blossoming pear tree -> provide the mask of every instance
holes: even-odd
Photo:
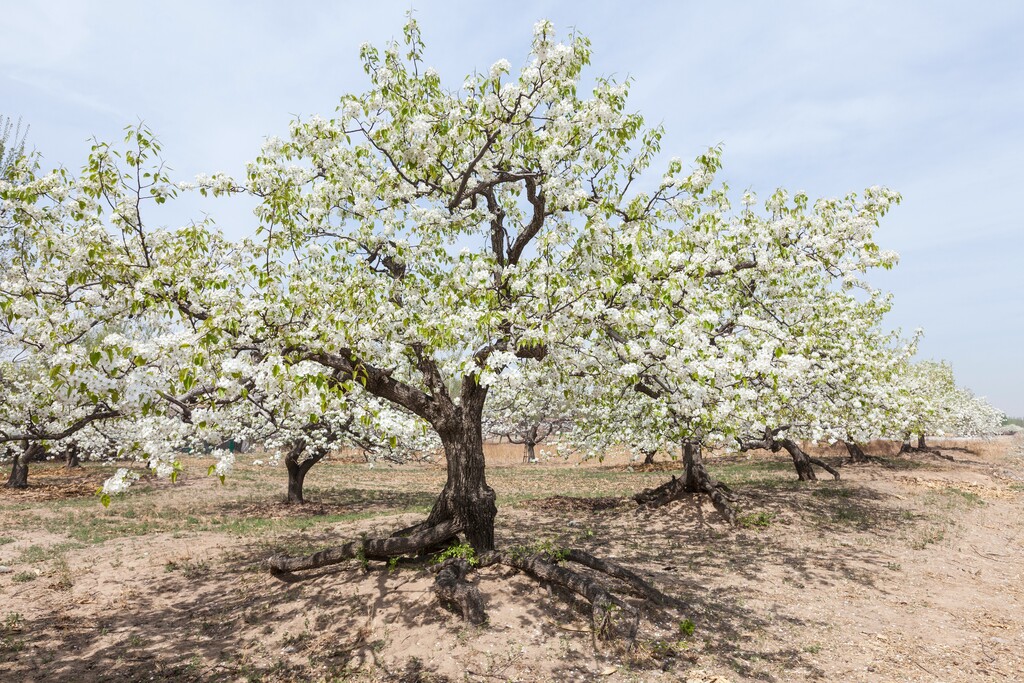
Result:
[[[690,490],[708,493],[718,509],[731,518],[728,489],[710,477],[703,465],[699,447],[727,443],[752,425],[759,431],[780,426],[772,406],[791,399],[794,386],[809,382],[814,340],[827,340],[848,324],[836,307],[855,299],[843,290],[861,288],[860,274],[873,267],[892,267],[896,254],[878,249],[873,236],[879,220],[900,196],[881,188],[869,188],[862,196],[820,200],[811,205],[807,197],[778,191],[766,202],[764,215],[754,211],[755,198],[747,193],[742,210],[732,213],[726,186],[711,186],[720,161],[713,149],[686,178],[666,173],[659,191],[669,197],[657,223],[663,229],[650,232],[635,250],[637,255],[613,276],[617,285],[600,314],[605,354],[591,353],[595,374],[618,375],[623,385],[665,403],[669,416],[665,441],[684,444],[684,476],[639,497],[642,504],[658,504]],[[625,396],[625,391],[611,391],[609,397]]]
[[[17,445],[7,486],[19,488],[28,485],[28,462],[96,422],[113,419],[138,410],[145,401],[144,377],[150,370],[121,334],[101,332],[116,327],[125,316],[122,307],[106,300],[92,266],[97,254],[90,241],[98,228],[77,222],[73,214],[82,209],[65,172],[36,177],[34,160],[21,157],[0,181],[0,345],[2,356],[0,360],[0,443]]]
[[[490,396],[485,407],[483,427],[486,437],[494,439],[505,439],[512,444],[524,445],[523,464],[538,462],[537,447],[553,437],[558,439],[571,428],[578,407],[570,398],[570,393],[565,390],[557,375],[553,376],[549,368],[529,361],[521,361],[507,367],[496,379],[489,389]]]
[[[361,449],[369,461],[380,459],[401,462],[427,457],[439,447],[430,437],[428,426],[420,419],[364,393],[341,391],[318,378],[321,368],[313,362],[273,365],[257,362],[248,354],[222,358],[217,382],[222,398],[199,402],[187,407],[190,422],[197,427],[197,436],[208,441],[220,441],[228,436],[261,446],[270,453],[267,464],[276,465],[283,459],[288,477],[286,501],[290,503],[305,503],[303,490],[305,478],[311,468],[336,450],[347,447]]]
[[[897,429],[904,442],[899,452],[927,452],[939,454],[940,450],[927,447],[926,434],[969,436],[992,434],[1001,422],[1004,415],[982,398],[975,397],[972,392],[957,385],[951,364],[945,361],[922,360],[917,362],[909,361],[902,366],[902,372],[896,377],[902,392],[901,410],[896,418]],[[916,446],[912,445],[911,437],[914,433],[918,436]]]
[[[604,280],[609,261],[630,257],[622,245],[655,224],[632,188],[657,148],[660,131],[642,132],[642,117],[625,111],[628,86],[598,79],[590,97],[581,96],[581,75],[590,58],[589,41],[578,35],[557,43],[548,21],[537,25],[529,59],[516,75],[504,59],[452,91],[442,86],[439,75],[424,65],[419,29],[410,21],[404,46],[364,47],[361,55],[372,86],[365,94],[343,97],[336,118],[295,121],[286,140],[270,139],[241,182],[222,175],[200,178],[194,186],[205,194],[249,193],[261,199],[257,234],[232,243],[206,221],[174,230],[156,229],[143,220],[145,203],[160,205],[178,191],[154,156],[159,147],[143,127],[131,132],[127,152],[98,144],[80,180],[84,209],[71,209],[61,224],[74,227],[79,244],[97,243],[86,259],[108,299],[134,315],[163,314],[173,322],[176,355],[158,396],[193,423],[202,405],[235,399],[219,372],[223,358],[245,354],[271,374],[288,374],[297,382],[386,401],[428,423],[444,449],[448,478],[425,522],[390,538],[360,539],[309,557],[274,557],[269,562],[274,572],[298,571],[358,556],[374,560],[419,553],[463,536],[481,564],[503,563],[572,589],[592,602],[596,631],[608,632],[614,610],[636,616],[633,608],[589,578],[560,564],[564,559],[615,576],[655,601],[672,602],[627,569],[574,549],[558,556],[495,551],[495,494],[485,477],[481,427],[489,388],[506,368],[517,362],[549,363],[553,347],[569,351],[560,362],[592,343],[594,299],[609,285]],[[463,559],[442,565],[435,590],[473,621],[484,619],[479,594],[463,580],[471,565]],[[144,367],[158,358],[126,347],[128,361],[140,356]],[[649,218],[634,225],[618,219],[633,210]],[[108,223],[94,221],[95,204],[108,207]]]

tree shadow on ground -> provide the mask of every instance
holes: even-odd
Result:
[[[267,550],[260,544],[250,544],[214,566],[182,564],[159,575],[142,576],[133,585],[130,598],[91,622],[69,610],[21,621],[0,643],[0,671],[4,680],[147,681],[265,680],[270,681],[309,681],[313,671],[328,678],[340,676],[358,667],[379,669],[384,680],[441,680],[418,667],[389,671],[377,655],[383,645],[367,627],[371,617],[388,600],[399,600],[403,605],[394,622],[395,629],[447,620],[437,602],[418,600],[404,593],[404,588],[420,574],[412,572],[392,573],[382,566],[366,574],[356,562],[306,574],[301,583],[281,583],[262,569]],[[365,589],[367,578],[373,579],[374,590],[370,594],[349,590],[357,583]]]
[[[429,507],[436,500],[437,494],[426,491],[411,491],[346,488],[310,488],[307,493],[307,501],[302,504],[288,504],[283,497],[269,500],[241,500],[224,502],[215,507],[215,511],[221,514],[244,518],[259,517],[296,517],[395,511]]]

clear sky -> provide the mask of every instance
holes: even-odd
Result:
[[[427,61],[452,86],[504,56],[515,66],[525,59],[535,20],[549,17],[563,34],[573,27],[591,38],[595,53],[592,74],[634,79],[632,105],[652,123],[666,126],[665,155],[691,159],[715,143],[725,146],[723,179],[736,189],[753,189],[764,198],[778,186],[829,197],[881,183],[903,192],[904,202],[883,222],[880,243],[901,253],[901,266],[872,280],[896,296],[890,323],[907,331],[925,328],[921,356],[951,360],[960,382],[1014,416],[1024,415],[1024,217],[1016,205],[1024,190],[1024,3],[1010,1],[698,2],[453,2],[172,2],[44,0],[0,0],[0,112],[31,124],[29,143],[44,155],[44,164],[79,168],[92,138],[117,139],[123,127],[143,119],[163,140],[165,157],[181,179],[218,170],[239,174],[267,135],[283,135],[292,117],[332,113],[341,93],[362,91],[367,84],[358,59],[359,44],[400,37],[405,12],[413,7],[427,43]],[[214,203],[202,205],[230,235],[249,232],[253,222],[243,211]]]

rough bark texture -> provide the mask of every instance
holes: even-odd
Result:
[[[564,552],[565,559],[582,565],[622,581],[636,592],[646,598],[659,605],[667,607],[684,607],[682,602],[663,593],[644,580],[638,575],[622,566],[600,558],[578,549],[569,549]]]
[[[461,558],[451,558],[432,568],[436,575],[433,590],[438,599],[444,604],[457,608],[465,620],[475,625],[483,624],[487,618],[483,605],[483,601],[479,591],[476,587],[466,582],[466,577],[471,569],[469,562]]]
[[[433,548],[442,543],[453,538],[460,530],[450,521],[410,535],[355,540],[305,556],[293,557],[278,554],[268,559],[267,564],[273,574],[278,574],[320,568],[352,559],[371,560],[387,560],[391,558],[418,554],[422,551]]]
[[[783,439],[779,441],[779,445],[787,451],[792,458],[800,481],[815,481],[817,478],[812,465],[816,465],[821,468],[832,474],[835,480],[840,480],[840,473],[822,460],[811,456],[804,451],[800,447],[797,443],[789,439]]]
[[[731,491],[727,486],[711,477],[704,465],[699,445],[686,443],[683,447],[684,475],[682,479],[673,476],[671,480],[658,487],[646,490],[634,495],[634,499],[641,507],[652,508],[660,507],[689,493],[705,493],[710,497],[715,508],[731,523],[736,523],[736,514],[730,502],[733,498]]]
[[[655,461],[654,460],[655,455],[657,450],[644,450],[643,452],[645,457],[643,464],[648,465],[653,465]]]
[[[537,462],[535,451],[536,442],[528,440],[525,443],[524,464],[535,463]]]
[[[10,488],[27,488],[28,484],[28,476],[29,462],[41,457],[45,453],[45,449],[39,444],[35,443],[23,442],[23,446],[20,452],[17,452],[13,460],[11,473],[5,487]]]
[[[312,467],[326,456],[328,451],[323,448],[317,448],[303,460],[301,458],[307,447],[305,440],[300,440],[292,445],[285,457],[285,463],[288,475],[287,503],[301,504],[305,502],[303,490],[305,476]]]
[[[615,595],[592,576],[564,565],[574,563],[618,580],[634,593],[662,607],[669,608],[683,608],[683,602],[663,593],[631,570],[578,549],[561,550],[549,553],[521,549],[508,552],[487,551],[478,556],[478,567],[502,564],[520,570],[542,581],[562,587],[586,599],[590,603],[594,637],[601,639],[623,637],[631,644],[635,640],[639,619],[638,610]],[[440,544],[452,542],[459,529],[451,523],[416,531],[407,536],[357,540],[303,557],[274,556],[267,561],[270,569],[274,575],[324,567],[351,559],[382,560],[421,553],[438,548]],[[461,614],[464,619],[474,624],[483,624],[487,619],[482,597],[477,587],[466,581],[474,566],[464,558],[450,558],[429,569],[435,574],[433,592],[443,604]]]
[[[853,463],[865,463],[870,461],[870,457],[866,454],[860,446],[854,442],[844,442],[844,443],[847,450]]]
[[[512,552],[490,553],[481,558],[481,565],[499,563],[516,568],[540,580],[563,587],[584,598],[590,603],[593,633],[597,639],[610,639],[616,636],[616,626],[620,626],[624,637],[630,644],[635,640],[639,619],[637,610],[609,592],[595,579],[562,566],[545,554],[523,554]]]
[[[432,526],[451,521],[462,531],[467,541],[478,554],[494,549],[494,521],[497,513],[495,491],[486,483],[482,433],[482,411],[487,389],[467,380],[463,385],[461,405],[451,409],[451,414],[435,427],[445,449],[447,469],[447,480],[427,519],[427,524]]]
[[[918,436],[917,450],[923,451],[927,448],[925,436],[923,433]]]

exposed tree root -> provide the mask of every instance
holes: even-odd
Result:
[[[430,569],[436,574],[434,585],[434,593],[442,603],[457,606],[464,619],[474,625],[479,625],[485,622],[487,618],[483,605],[482,598],[478,589],[464,580],[472,567],[467,560],[460,558],[450,558]]]
[[[278,555],[269,558],[267,562],[271,572],[275,574],[313,569],[340,563],[348,559],[385,560],[395,557],[419,554],[454,537],[460,530],[456,523],[448,521],[413,534],[383,538],[370,538],[355,540],[305,556],[293,557]]]
[[[637,608],[615,595],[591,574],[570,568],[568,564],[576,564],[619,581],[630,591],[661,607],[684,608],[683,602],[663,593],[631,570],[578,549],[553,550],[518,549],[511,551],[486,551],[477,558],[476,567],[485,567],[500,564],[519,570],[541,581],[561,587],[585,599],[590,605],[594,638],[602,640],[623,639],[630,648],[636,638],[640,615]],[[452,538],[460,531],[454,522],[421,529],[413,527],[410,535],[358,540],[305,556],[293,557],[278,555],[267,560],[270,570],[274,575],[323,567],[353,559],[382,561],[407,555],[420,554]],[[429,569],[435,576],[433,591],[441,603],[457,612],[467,621],[476,625],[485,623],[487,618],[482,597],[477,587],[465,580],[474,567],[470,560],[455,557],[447,559]]]
[[[942,453],[939,448],[929,447],[912,446],[909,441],[905,441],[896,455],[913,454],[922,454],[933,455],[940,458],[951,461],[955,461],[953,457]]]
[[[617,564],[597,557],[579,549],[569,549],[563,552],[565,559],[582,565],[622,581],[640,595],[663,607],[684,607],[682,601],[664,594],[649,583],[633,572]]]
[[[632,606],[609,592],[596,580],[580,572],[574,571],[558,563],[558,559],[568,559],[561,554],[557,557],[542,553],[492,552],[479,559],[482,566],[500,563],[520,570],[540,580],[563,587],[584,598],[590,603],[593,634],[598,640],[611,640],[619,631],[630,646],[635,641],[639,622],[639,612]],[[623,619],[615,618],[620,613]]]
[[[707,471],[704,465],[699,446],[692,444],[684,444],[684,478],[678,478],[673,476],[671,480],[653,489],[648,489],[634,495],[634,500],[643,508],[657,508],[691,493],[703,493],[709,496],[716,510],[731,524],[736,524],[736,513],[731,503],[735,500],[735,496],[727,485],[714,479]]]

